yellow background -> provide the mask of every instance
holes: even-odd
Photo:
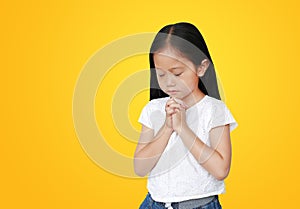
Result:
[[[110,174],[92,162],[81,147],[74,129],[72,114],[72,98],[77,79],[85,63],[98,50],[110,42],[127,35],[144,32],[156,32],[164,25],[181,21],[188,21],[196,25],[203,34],[224,88],[227,104],[239,125],[232,133],[233,154],[231,172],[225,181],[227,192],[219,197],[223,208],[296,208],[298,198],[300,158],[298,125],[300,116],[299,105],[299,50],[300,46],[299,21],[299,6],[296,1],[225,1],[90,1],[6,1],[1,3],[0,11],[1,31],[1,141],[0,208],[96,208],[137,208],[146,194],[146,180],[126,178]],[[147,92],[142,92],[131,102],[129,114],[131,123],[139,129],[136,117],[148,98]],[[124,143],[112,125],[110,131],[121,143],[110,142],[114,148],[129,155],[134,152],[134,143]],[[141,57],[140,61],[132,71],[136,71],[148,66],[147,60]],[[97,106],[97,118],[101,117],[101,108]],[[97,97],[102,96],[99,90]],[[117,81],[123,80],[116,76]]]

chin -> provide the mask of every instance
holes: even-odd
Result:
[[[181,100],[185,97],[179,95],[170,95],[170,97],[174,97]]]

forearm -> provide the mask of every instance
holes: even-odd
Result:
[[[181,138],[183,142],[200,165],[202,166],[217,179],[222,180],[228,175],[229,169],[221,154],[215,149],[206,145],[206,144],[202,142],[192,130],[187,126],[184,126],[178,134]]]
[[[151,171],[158,161],[166,146],[173,131],[173,130],[163,125],[156,135],[155,136],[151,141],[147,143],[147,145],[137,152],[135,154],[134,158],[134,162],[135,172],[140,176],[144,176],[148,174]]]

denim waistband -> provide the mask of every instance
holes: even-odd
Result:
[[[215,195],[201,198],[188,200],[179,202],[166,203],[162,202],[158,202],[152,199],[151,195],[149,195],[152,200],[158,204],[163,206],[167,208],[172,208],[174,207],[180,209],[188,209],[202,206],[207,204],[215,199],[218,199],[218,195]]]

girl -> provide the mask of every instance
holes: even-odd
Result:
[[[226,105],[220,99],[217,82],[212,60],[202,35],[195,26],[189,23],[178,23],[163,27],[156,36],[152,44],[149,55],[151,71],[150,92],[150,100],[141,113],[139,120],[142,126],[139,142],[136,148],[134,159],[134,167],[137,175],[144,176],[149,173],[147,185],[148,193],[139,209],[158,209],[162,208],[187,209],[198,209],[202,208],[209,209],[222,208],[217,195],[225,192],[224,179],[228,176],[231,160],[231,151],[230,132],[238,126],[236,122]]]

